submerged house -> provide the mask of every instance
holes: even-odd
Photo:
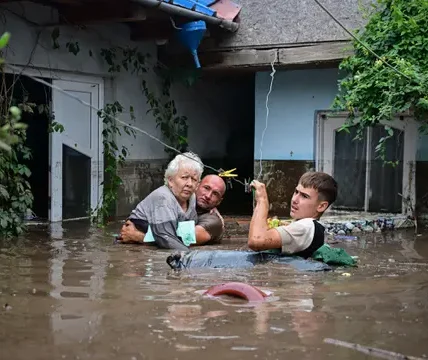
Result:
[[[267,183],[272,215],[289,216],[290,201],[295,185],[302,173],[309,169],[324,171],[334,175],[340,186],[338,199],[330,214],[346,214],[352,217],[367,218],[369,213],[388,214],[389,218],[404,219],[418,209],[419,214],[425,210],[427,190],[424,179],[428,157],[427,137],[418,134],[418,126],[410,114],[399,114],[390,125],[397,130],[386,155],[392,160],[399,160],[398,167],[385,166],[376,156],[375,148],[385,131],[381,125],[367,130],[363,141],[352,141],[353,136],[337,130],[346,122],[347,113],[332,113],[331,106],[338,91],[338,81],[342,75],[338,68],[341,60],[351,54],[350,37],[315,1],[274,1],[268,3],[254,0],[240,1],[244,5],[241,12],[239,32],[227,37],[212,37],[203,42],[199,50],[202,67],[214,73],[254,73],[255,112],[254,125],[254,174],[259,176],[262,165],[262,179]],[[372,2],[323,0],[322,4],[348,29],[353,30],[364,25],[359,6]],[[171,50],[160,53],[172,63],[187,61],[170,55],[175,53]],[[384,215],[370,216],[378,219]]]
[[[44,119],[44,127],[30,127],[29,139],[35,154],[32,184],[36,198],[34,212],[39,216],[55,221],[86,216],[84,198],[94,207],[100,199],[105,166],[102,143],[103,124],[94,109],[118,102],[125,108],[118,118],[160,138],[162,134],[141,90],[141,77],[129,71],[112,72],[106,54],[108,50],[130,47],[150,55],[144,59],[151,66],[158,63],[195,82],[190,86],[175,82],[170,90],[178,113],[187,117],[189,148],[200,155],[205,163],[216,168],[236,168],[240,179],[250,179],[259,174],[267,183],[273,215],[288,216],[289,200],[299,177],[309,168],[333,173],[341,187],[335,210],[382,212],[404,215],[409,213],[408,197],[412,205],[427,190],[422,177],[428,155],[427,141],[417,134],[417,127],[410,115],[403,114],[392,125],[404,131],[396,133],[396,146],[390,152],[402,161],[396,169],[383,168],[374,157],[374,147],[383,131],[381,127],[368,130],[364,142],[352,142],[350,137],[336,131],[345,121],[346,113],[328,116],[340,76],[338,65],[350,52],[348,35],[313,1],[271,1],[267,7],[265,1],[247,0],[169,0],[86,0],[49,1],[3,2],[2,8],[6,21],[3,27],[13,34],[6,56],[7,61],[21,68],[23,73],[42,77],[94,107],[89,108],[53,89],[45,101],[52,109],[55,120],[64,125],[64,132],[47,133],[48,119]],[[137,202],[160,184],[168,156],[162,145],[138,132],[135,138],[123,133],[115,138],[118,146],[126,145],[130,152],[120,173],[123,182],[114,213],[125,217]],[[324,0],[324,4],[346,27],[353,29],[363,24],[357,1]],[[224,214],[249,214],[252,210],[252,199],[239,184],[233,184],[221,208]],[[143,76],[151,90],[159,92],[162,88],[160,77],[150,71]],[[183,30],[198,35],[183,42]],[[35,94],[47,94],[41,87],[32,89]]]
[[[29,125],[27,142],[34,156],[29,166],[32,172],[30,183],[35,197],[33,211],[39,217],[53,222],[88,217],[88,208],[94,209],[101,201],[105,169],[111,165],[104,162],[103,130],[112,125],[103,124],[103,117],[99,118],[97,110],[109,106],[110,111],[122,121],[159,138],[164,136],[154,118],[152,109],[142,88],[142,78],[149,92],[160,98],[163,90],[161,79],[153,69],[159,65],[156,47],[177,34],[177,28],[197,20],[203,20],[203,28],[197,32],[197,36],[218,27],[227,32],[237,30],[236,19],[240,6],[221,17],[222,9],[230,3],[226,1],[208,7],[201,2],[187,9],[174,3],[158,1],[33,1],[29,2],[3,1],[1,9],[4,20],[1,30],[12,33],[10,42],[3,55],[10,66],[5,67],[7,81],[26,94],[27,101],[48,110],[24,114],[24,119]],[[178,115],[187,115],[188,139],[191,149],[220,167],[225,156],[229,127],[221,128],[220,118],[226,123],[241,113],[244,120],[244,99],[227,103],[229,96],[222,89],[227,88],[230,94],[240,92],[234,79],[223,78],[205,80],[191,91],[177,85],[170,97],[175,100]],[[163,181],[163,172],[168,156],[161,144],[137,131],[134,137],[121,130],[121,134],[115,134],[115,145],[121,151],[123,145],[129,152],[120,174],[124,183],[116,205],[118,215],[126,215],[133,206]],[[32,80],[28,76],[34,76],[54,85],[54,89]],[[64,131],[48,131],[53,122],[61,125]],[[251,93],[253,88],[239,84]],[[189,69],[196,68],[193,59]],[[143,75],[140,66],[145,68]]]

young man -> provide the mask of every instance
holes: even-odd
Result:
[[[290,215],[295,221],[288,225],[269,229],[267,222],[269,207],[268,198],[265,185],[257,181],[253,181],[251,185],[255,190],[255,196],[256,204],[251,221],[249,233],[248,246],[253,250],[257,251],[273,249],[280,249],[283,254],[300,256],[304,258],[308,258],[319,248],[324,244],[324,228],[318,221],[323,214],[332,203],[336,200],[337,194],[337,183],[331,176],[325,173],[317,172],[307,172],[300,179],[291,200],[291,208]]]
[[[195,228],[196,236],[196,245],[204,245],[208,243],[215,243],[220,242],[224,231],[224,227],[223,220],[217,209],[223,199],[226,190],[226,186],[222,178],[216,175],[207,175],[201,181],[195,193],[196,197],[197,224]],[[135,224],[131,220],[127,220],[121,230],[121,243],[143,243],[145,234],[144,230],[136,228]]]

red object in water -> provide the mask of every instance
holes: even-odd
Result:
[[[205,295],[217,296],[222,295],[229,295],[242,298],[248,301],[264,301],[268,295],[262,291],[250,285],[244,283],[236,282],[230,282],[210,287],[204,294]]]

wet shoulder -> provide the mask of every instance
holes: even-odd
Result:
[[[149,194],[144,200],[148,202],[156,202],[175,199],[173,195],[167,186],[163,185],[162,186],[156,189]]]

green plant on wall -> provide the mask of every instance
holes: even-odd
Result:
[[[3,52],[0,56],[1,59],[0,110],[0,235],[4,237],[8,237],[21,234],[24,229],[24,217],[27,210],[32,205],[33,197],[27,180],[31,173],[25,165],[21,164],[20,157],[27,159],[30,155],[29,149],[24,146],[25,138],[26,125],[20,122],[21,118],[21,106],[16,106],[13,101],[10,91],[6,85],[5,75],[3,65]],[[0,51],[7,46],[10,37],[10,33],[4,33],[0,39]]]
[[[415,117],[420,123],[420,131],[426,133],[428,129],[428,22],[428,2],[424,0],[378,0],[368,15],[366,26],[357,32],[357,37],[383,59],[378,59],[357,41],[353,41],[354,54],[341,62],[340,67],[348,75],[339,82],[339,95],[335,98],[334,108],[338,110],[347,110],[350,115],[349,122],[342,128],[348,132],[350,126],[357,125],[359,138],[367,127],[373,126],[382,121],[392,120],[395,115],[409,110],[413,112]],[[381,138],[376,150],[380,158],[386,163],[385,144],[395,133],[392,127],[386,126],[387,135]],[[382,60],[396,68],[400,73],[387,66]],[[396,161],[389,161],[394,166]]]
[[[124,165],[126,158],[129,154],[128,148],[123,145],[119,148],[115,140],[117,136],[121,136],[123,130],[127,135],[135,137],[135,130],[126,126],[120,126],[114,119],[124,112],[123,106],[118,102],[106,105],[103,110],[98,112],[98,116],[102,119],[104,126],[102,136],[103,134],[104,163],[105,162],[102,203],[94,212],[94,220],[101,225],[107,223],[110,215],[114,211],[113,207],[117,198],[119,189],[122,184],[122,180],[119,174],[119,170]],[[133,109],[131,106],[130,111],[131,119],[135,120]]]
[[[103,119],[104,127],[103,136],[105,171],[106,178],[103,184],[103,201],[101,206],[95,210],[97,214],[94,218],[98,224],[102,225],[107,223],[110,214],[114,212],[113,206],[116,202],[118,194],[122,181],[119,172],[129,154],[129,149],[125,145],[119,149],[116,141],[117,137],[122,135],[121,130],[131,136],[136,137],[136,133],[132,128],[120,125],[114,119],[123,112],[123,107],[118,101],[113,104],[107,104],[103,111],[98,114]],[[167,144],[183,151],[187,148],[187,118],[183,116],[178,116],[175,104],[170,95],[170,78],[162,77],[162,87],[159,95],[149,89],[146,80],[142,77],[141,88],[150,107],[148,113],[152,112],[157,124]],[[127,72],[140,76],[148,72],[146,62],[149,55],[144,55],[135,48],[112,47],[101,49],[100,54],[108,66],[108,72],[113,73]],[[132,105],[129,112],[132,121],[136,121]],[[171,150],[165,146],[165,151],[171,155]]]
[[[141,77],[141,90],[150,109],[146,112],[152,114],[156,121],[156,125],[160,130],[165,143],[181,151],[186,151],[188,146],[187,135],[188,131],[187,118],[179,115],[170,92],[172,80],[172,75],[169,71],[161,70],[159,66],[154,66],[151,70],[157,75],[161,85],[160,89],[150,89],[144,75],[149,72],[147,62],[151,55],[142,53],[135,48],[117,46],[113,47],[100,49],[99,55],[108,66],[108,72],[113,75],[118,73],[125,72]],[[104,124],[103,138],[105,169],[105,179],[103,183],[103,189],[102,204],[92,211],[93,219],[100,225],[105,225],[113,211],[122,181],[118,171],[124,164],[129,152],[128,148],[124,146],[119,149],[117,143],[117,136],[122,136],[122,131],[135,138],[135,132],[132,128],[120,125],[114,120],[116,116],[124,115],[124,107],[117,101],[105,106],[103,110],[98,113]],[[51,35],[53,49],[61,49],[60,28],[54,28]],[[76,55],[81,51],[78,42],[68,40],[64,46],[72,55]],[[171,157],[175,155],[174,151],[165,146],[165,152]],[[135,121],[132,105],[129,112],[131,119]],[[89,56],[94,57],[94,52],[89,49]],[[187,82],[193,81],[191,77],[186,77]]]
[[[187,138],[188,128],[187,121],[187,117],[178,115],[175,103],[171,96],[171,88],[173,77],[170,71],[155,66],[152,70],[158,77],[161,83],[159,91],[150,89],[146,80],[142,76],[141,87],[144,95],[149,106],[147,113],[151,113],[154,117],[158,128],[160,128],[164,141],[169,145],[182,151],[187,150],[188,143]],[[106,49],[101,49],[100,54],[109,67],[108,71],[111,73],[117,73],[123,71],[138,75],[142,75],[148,72],[146,61],[150,56],[142,54],[138,49],[134,48],[113,47]],[[170,155],[177,154],[165,146],[165,152]]]
[[[32,103],[31,105],[13,98],[13,89],[9,90],[5,85],[6,81],[3,69],[1,73],[2,78],[0,98],[1,98],[0,111],[0,126],[5,132],[6,140],[8,144],[8,148],[0,152],[0,234],[4,237],[16,236],[20,234],[25,230],[24,219],[28,209],[31,209],[33,198],[28,180],[31,174],[29,168],[22,163],[31,157],[30,149],[25,145],[26,135],[26,125],[19,122],[21,119],[21,112],[33,111]]]
[[[20,122],[23,114],[36,112],[50,116],[50,109],[48,105],[30,102],[27,95],[19,81],[21,74],[14,75],[8,74],[10,82],[7,81],[3,60],[0,62],[0,74],[1,78],[0,85],[0,236],[5,237],[17,236],[25,231],[25,218],[31,210],[33,202],[33,196],[28,180],[31,175],[31,171],[24,163],[31,158],[31,151],[26,145],[26,138],[27,124]],[[0,52],[7,44],[10,36],[7,32],[0,39]],[[50,126],[50,131],[63,131],[62,125],[52,120]],[[17,86],[24,91],[16,91]],[[3,53],[1,53],[0,58],[3,59]]]
[[[182,152],[187,151],[188,145],[187,137],[188,135],[188,131],[187,116],[180,116],[177,112],[175,102],[171,97],[170,91],[171,87],[171,79],[168,74],[164,74],[161,78],[162,84],[160,95],[157,95],[150,90],[145,80],[142,81],[142,88],[145,96],[150,107],[147,113],[152,113],[156,122],[156,126],[160,129],[167,144]],[[172,149],[165,147],[165,150],[168,154],[170,158],[173,158],[177,153]]]
[[[20,138],[13,132],[16,130],[22,130],[27,126],[24,124],[19,122],[21,115],[20,109],[16,107],[12,107],[8,108],[8,102],[2,98],[2,117],[3,117],[0,125],[0,151],[9,151],[11,150],[10,146],[18,142]],[[7,32],[1,36],[0,41],[0,63],[2,75],[4,71],[3,67],[3,63],[4,63],[2,50],[8,45],[11,34]],[[1,90],[4,96],[6,89],[3,85]],[[7,108],[9,111],[7,112]],[[4,75],[3,78],[4,81]]]

